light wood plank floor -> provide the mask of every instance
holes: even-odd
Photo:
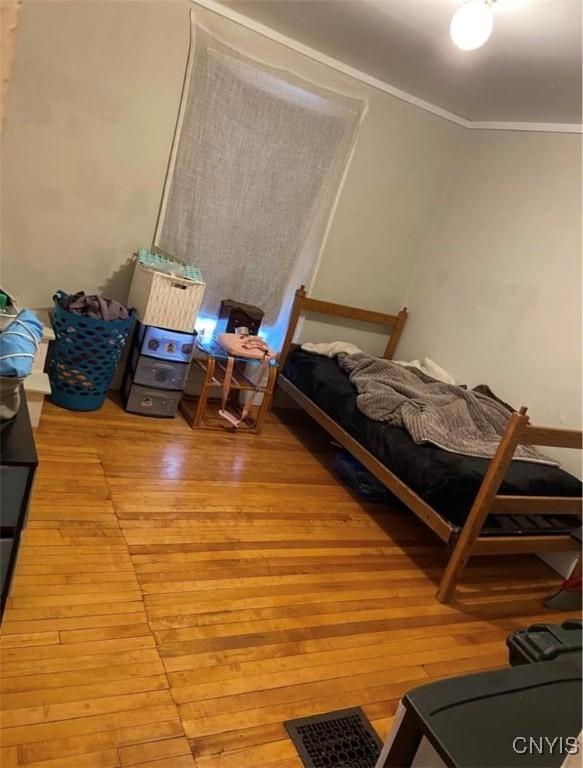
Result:
[[[472,561],[455,603],[444,607],[434,600],[435,585],[446,560],[440,543],[408,513],[363,504],[339,483],[330,469],[330,441],[303,416],[271,414],[262,436],[192,432],[182,420],[162,421],[127,415],[112,401],[97,413],[75,414],[47,405],[37,437],[40,465],[30,517],[2,630],[2,767],[107,768],[133,765],[154,768],[286,768],[301,765],[281,723],[286,719],[360,704],[384,737],[401,694],[431,679],[506,665],[505,637],[512,629],[539,620],[561,621],[565,615],[544,613],[541,599],[559,583],[557,577],[534,557],[488,558]]]

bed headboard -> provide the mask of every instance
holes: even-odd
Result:
[[[395,315],[338,304],[308,297],[303,284],[296,292],[287,330],[279,360],[282,368],[289,353],[299,318],[306,312],[312,312],[320,314],[346,318],[390,328],[390,336],[383,357],[390,360],[395,352],[408,315],[407,308],[401,309],[399,313]]]

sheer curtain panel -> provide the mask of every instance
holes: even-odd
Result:
[[[200,266],[207,284],[202,315],[216,316],[221,299],[232,298],[260,306],[265,312],[265,325],[273,328],[284,321],[294,289],[311,277],[364,110],[364,102],[321,88],[294,75],[253,59],[223,43],[193,21],[191,32],[191,50],[179,117],[156,236],[156,244],[185,261]]]

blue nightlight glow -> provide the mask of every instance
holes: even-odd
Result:
[[[274,326],[265,326],[260,328],[259,336],[264,339],[273,350],[279,351],[285,334],[286,326],[284,323],[279,323]],[[196,324],[196,329],[199,335],[204,335],[205,340],[211,338],[215,332],[218,318],[204,315],[199,315]]]

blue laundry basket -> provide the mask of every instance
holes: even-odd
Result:
[[[58,405],[71,410],[88,411],[99,409],[105,400],[130,329],[132,319],[107,321],[88,317],[71,312],[62,308],[58,301],[65,293],[59,290],[54,297],[54,308],[53,323],[55,335],[49,367],[49,377],[52,391],[51,400]]]

